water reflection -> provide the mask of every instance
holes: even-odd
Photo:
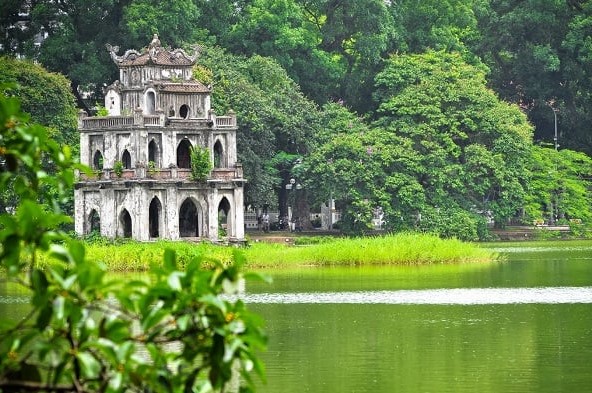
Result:
[[[592,303],[592,287],[545,287],[543,288],[471,288],[416,290],[380,291],[346,292],[283,293],[270,293],[248,294],[240,296],[244,302],[254,304],[260,303],[267,304],[423,304],[446,305],[523,304],[549,304]]]

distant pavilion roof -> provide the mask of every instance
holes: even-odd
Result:
[[[182,49],[175,49],[173,50],[162,47],[157,35],[155,34],[149,46],[141,52],[131,49],[126,51],[122,56],[118,56],[119,47],[108,44],[106,46],[114,62],[120,67],[131,66],[139,66],[152,64],[155,65],[175,67],[182,66],[192,66],[195,62],[199,54],[197,47],[193,55],[189,55]]]

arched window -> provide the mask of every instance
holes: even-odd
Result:
[[[190,198],[187,198],[182,204],[179,211],[179,237],[199,237],[198,212],[197,206],[195,204]]]
[[[224,154],[222,144],[219,140],[215,143],[214,148],[214,167],[217,168],[221,168],[226,167],[226,163],[224,161]]]
[[[146,94],[145,98],[146,108],[146,114],[152,115],[155,114],[156,110],[156,100],[155,93],[152,91],[148,91]]]
[[[148,145],[148,159],[149,163],[150,161],[154,162],[157,167],[160,167],[159,163],[159,159],[160,157],[158,145],[153,138]]]
[[[131,217],[129,213],[126,209],[123,209],[120,215],[119,222],[120,228],[118,232],[119,235],[125,238],[131,238],[132,236],[132,222]]]
[[[190,154],[192,146],[191,142],[187,139],[183,139],[179,144],[177,148],[177,168],[185,168],[187,169],[191,167],[191,156]]]
[[[100,217],[96,210],[94,209],[90,212],[89,217],[90,230],[89,233],[91,233],[95,232],[99,234],[100,234]]]
[[[229,224],[231,224],[231,220],[229,218],[230,204],[226,197],[224,197],[219,204],[218,209],[218,232],[219,236],[226,236],[231,235],[231,228],[229,228]]]
[[[152,238],[156,238],[160,237],[160,217],[162,209],[162,205],[157,197],[154,197],[151,202],[149,208],[149,236]]]
[[[128,150],[126,149],[125,149],[122,155],[122,159],[121,159],[124,169],[131,169],[131,156]]]
[[[180,107],[179,112],[180,117],[185,119],[189,118],[190,114],[190,109],[188,105],[184,104]]]
[[[96,150],[93,156],[93,169],[98,170],[102,170],[103,168],[103,156],[99,150]]]

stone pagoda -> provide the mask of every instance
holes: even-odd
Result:
[[[125,237],[145,241],[160,238],[168,239],[197,238],[213,241],[244,241],[243,190],[244,180],[241,166],[237,161],[236,138],[237,128],[235,115],[217,116],[211,108],[211,88],[194,79],[192,71],[198,52],[191,55],[180,49],[171,50],[163,48],[156,36],[144,51],[129,50],[119,57],[117,47],[106,46],[119,70],[119,80],[106,89],[105,105],[109,116],[89,117],[83,112],[79,118],[80,144],[80,161],[93,169],[93,176],[82,174],[75,188],[75,230],[81,236],[95,231],[108,238]],[[191,174],[191,152],[194,147],[208,150],[213,168],[205,181],[194,180]]]

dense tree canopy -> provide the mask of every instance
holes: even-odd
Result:
[[[318,107],[304,97],[297,86],[277,63],[271,59],[258,56],[248,58],[231,55],[218,48],[205,47],[196,70],[196,78],[214,85],[213,108],[222,114],[229,110],[235,110],[239,119],[238,145],[239,159],[244,164],[245,176],[249,181],[246,186],[246,203],[255,206],[277,206],[279,196],[281,206],[285,205],[284,187],[290,177],[290,171],[295,160],[308,152],[320,127]]]
[[[220,113],[233,108],[240,118],[239,151],[248,181],[246,202],[258,206],[277,204],[284,213],[288,196],[284,185],[292,178],[307,179],[314,203],[337,195],[352,229],[362,229],[379,206],[388,217],[390,227],[451,227],[453,222],[465,222],[471,229],[462,236],[473,238],[489,213],[501,225],[511,219],[575,217],[573,207],[567,208],[567,199],[584,208],[575,191],[563,193],[561,201],[551,201],[554,194],[537,183],[537,168],[547,167],[549,158],[531,143],[552,146],[557,116],[559,147],[591,153],[592,137],[588,127],[592,119],[592,82],[591,73],[592,0],[425,0],[345,0],[176,0],[165,3],[151,0],[43,0],[18,2],[9,0],[0,4],[0,52],[35,58],[51,71],[59,71],[70,80],[80,106],[92,104],[81,93],[94,93],[90,101],[100,99],[103,85],[116,79],[116,70],[103,46],[108,42],[122,48],[142,48],[156,32],[165,46],[182,47],[197,44],[204,46],[201,62],[196,68],[196,76],[215,85],[214,106]],[[553,158],[564,162],[556,168],[573,168],[572,152],[561,152]],[[587,168],[584,164],[573,181],[586,189]]]
[[[591,138],[588,125],[591,119],[590,106],[590,63],[592,59],[589,55],[590,26],[592,22],[592,1],[531,1],[512,0],[508,1],[490,1],[487,7],[480,8],[479,21],[480,40],[473,50],[490,68],[490,84],[503,98],[518,104],[525,110],[536,128],[535,139],[548,142],[553,140],[554,128],[554,116],[549,104],[559,111],[559,137],[561,146],[584,150],[590,153],[592,149]]]
[[[11,85],[7,91],[9,95],[17,96],[20,100],[23,111],[31,115],[33,120],[47,127],[52,137],[59,143],[73,146],[78,144],[77,119],[77,112],[71,91],[69,81],[61,75],[49,72],[42,67],[27,61],[17,60],[7,57],[0,57],[0,85]]]
[[[175,47],[196,43],[217,44],[236,54],[269,56],[277,60],[306,95],[320,105],[330,101],[342,100],[360,114],[375,109],[371,98],[374,78],[382,69],[390,53],[421,53],[428,49],[460,51],[466,59],[476,64],[478,57],[489,67],[488,83],[504,99],[520,105],[535,127],[535,140],[551,142],[554,131],[553,112],[549,106],[551,101],[558,112],[560,145],[588,152],[592,151],[592,139],[587,127],[592,119],[592,106],[589,39],[592,32],[592,1],[588,0],[491,0],[395,1],[369,0],[346,1],[324,0],[243,0],[237,1],[177,0],[164,3],[151,0],[82,0],[54,1],[44,0],[19,2],[10,0],[0,4],[0,52],[17,53],[37,58],[51,71],[59,71],[71,79],[75,93],[94,91],[99,99],[102,85],[115,77],[104,45],[108,42],[124,48],[139,48],[146,45],[153,33],[158,33],[163,43]]]
[[[491,215],[497,223],[503,225],[521,208],[529,175],[527,164],[529,157],[532,129],[519,109],[503,102],[487,87],[484,70],[466,63],[459,54],[450,54],[441,51],[415,55],[394,55],[377,78],[378,118],[370,128],[360,125],[358,119],[341,114],[338,135],[309,157],[309,176],[315,179],[324,175],[331,187],[343,188],[334,196],[345,201],[346,210],[353,209],[364,217],[349,216],[352,221],[369,223],[371,208],[380,207],[387,217],[387,225],[392,228],[424,228],[469,239],[477,238],[487,215]],[[453,224],[460,225],[456,231]]]
[[[0,57],[0,87],[4,88],[2,94],[18,98],[23,111],[27,113],[32,121],[45,125],[48,135],[61,145],[68,145],[74,147],[73,152],[77,154],[78,148],[77,113],[69,81],[61,75],[49,72],[42,67],[27,61],[18,60],[7,57]],[[16,203],[16,196],[12,187],[0,189],[0,213],[14,207]],[[60,200],[64,209],[69,213],[73,213],[73,191],[69,190],[67,197]],[[45,159],[43,165],[45,171],[51,174],[55,168],[52,161]],[[52,190],[57,193],[60,190]]]
[[[527,222],[533,222],[537,220],[547,222],[572,223],[589,223],[592,219],[592,159],[585,154],[568,150],[555,151],[549,148],[533,147],[530,165],[532,177],[524,206]]]

